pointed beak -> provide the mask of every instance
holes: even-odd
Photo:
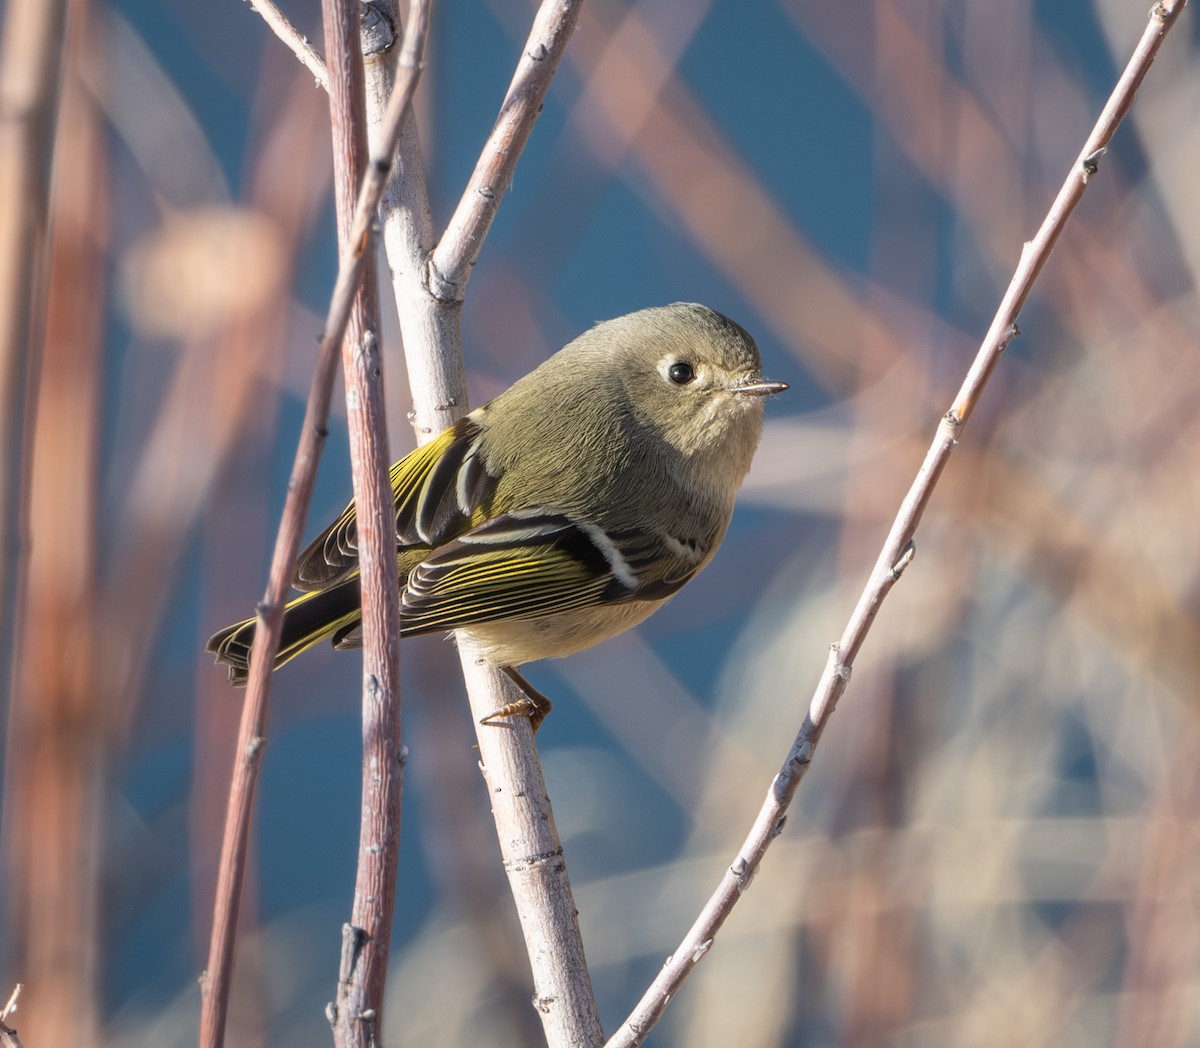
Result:
[[[788,383],[759,379],[747,379],[729,388],[729,392],[739,396],[764,397],[779,393],[789,388]]]

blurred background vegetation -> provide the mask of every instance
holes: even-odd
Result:
[[[1035,230],[1145,23],[1147,0],[870,0],[864,3],[590,0],[470,287],[463,328],[474,404],[484,402],[595,320],[670,300],[702,300],[756,333],[770,377],[787,380],[721,555],[671,606],[634,633],[529,675],[557,704],[539,738],[606,1027],[622,1019],[718,880],[776,771],[907,485],[984,332],[1025,240]],[[1200,483],[1200,193],[1200,32],[1186,11],[1046,271],[918,534],[918,557],[884,609],[787,825],[754,885],[649,1043],[684,1046],[1185,1045],[1200,1043]],[[30,1047],[192,1045],[239,697],[200,649],[211,631],[254,608],[264,580],[335,262],[326,98],[246,4],[75,0],[57,145],[51,280],[44,358],[34,383],[28,591],[4,717],[0,996],[26,982],[18,1026]],[[387,1020],[390,1045],[531,1045],[541,1041],[453,652],[440,638],[404,644],[407,773],[398,912]],[[322,648],[277,675],[236,980],[230,1045],[326,1046],[342,921],[348,918],[358,827],[358,661]],[[445,223],[496,113],[533,14],[529,4],[443,0],[418,101],[436,225]],[[309,534],[350,496],[344,432],[332,427]],[[414,445],[396,325],[385,330],[394,457]],[[320,46],[316,0],[293,0],[284,10]]]

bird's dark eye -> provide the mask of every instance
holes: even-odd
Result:
[[[695,377],[695,373],[691,364],[685,361],[679,361],[670,365],[667,373],[670,380],[677,385],[685,385],[692,381]]]

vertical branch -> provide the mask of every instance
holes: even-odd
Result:
[[[22,491],[29,458],[27,405],[39,354],[45,307],[50,175],[67,21],[67,0],[13,0],[7,7],[0,58],[0,668],[12,667],[21,567],[27,554]],[[5,668],[0,695],[6,697],[12,685]]]
[[[385,195],[384,236],[408,362],[418,440],[428,440],[467,411],[460,331],[462,301],[469,277],[575,25],[582,3],[547,0],[540,7],[504,103],[448,230],[435,249],[415,127],[405,128],[401,154]],[[573,898],[529,722],[519,720],[499,726],[480,727],[481,767],[487,781],[505,865],[533,970],[536,1006],[549,1045],[600,1044],[603,1039],[587,969]],[[473,715],[477,721],[515,698],[507,679],[481,660],[465,637],[458,639]],[[367,97],[386,95],[386,79],[382,80]],[[386,70],[368,68],[368,76],[386,77]]]
[[[381,1017],[392,926],[401,817],[402,759],[400,732],[399,604],[395,554],[395,524],[378,339],[379,311],[373,251],[364,259],[363,274],[342,348],[361,583],[363,643],[363,753],[359,851],[351,921],[343,930],[343,948],[336,1002],[330,1013],[336,1045],[374,1045]],[[324,0],[323,10],[334,149],[334,177],[340,242],[344,250],[352,234],[356,197],[368,168],[367,128],[364,103],[359,0]]]
[[[402,128],[397,155],[381,199],[382,237],[396,301],[413,403],[413,420],[419,442],[424,442],[454,423],[467,412],[467,391],[460,332],[460,304],[440,302],[430,295],[426,273],[428,260],[437,243],[424,175],[422,149],[415,119],[410,113]],[[398,72],[384,54],[366,64],[366,86],[368,114],[381,114]],[[398,71],[402,74],[413,59],[403,52],[398,59]],[[393,17],[397,17],[395,0],[389,0],[386,10]],[[419,14],[415,4],[409,21]],[[369,122],[373,127],[378,121],[373,115]]]
[[[201,1048],[218,1048],[223,1042],[239,910],[248,848],[248,838],[265,734],[271,674],[279,643],[284,599],[288,588],[315,479],[316,466],[325,439],[337,353],[346,330],[358,281],[373,240],[370,234],[378,201],[390,167],[386,159],[395,146],[416,85],[417,71],[414,67],[398,80],[387,108],[385,129],[381,137],[389,152],[372,164],[359,193],[352,231],[340,256],[338,274],[332,294],[275,547],[266,592],[258,608],[255,638],[233,771],[218,876],[208,967],[203,977],[200,1040]],[[410,31],[416,52],[422,54],[428,19],[414,19]]]
[[[28,550],[13,665],[14,692],[10,703],[3,847],[7,933],[0,937],[11,954],[5,960],[29,982],[23,1011],[40,1044],[48,1046],[95,1043],[100,1031],[100,893],[104,782],[113,737],[111,693],[97,682],[101,649],[96,635],[98,467],[101,402],[109,186],[106,141],[92,96],[83,86],[83,70],[94,57],[87,4],[74,4],[69,27],[54,46],[66,45],[60,108],[45,115],[56,140],[48,232],[48,274],[24,305],[31,355],[44,357],[30,384],[25,507],[30,533],[38,538]],[[45,200],[38,198],[51,183],[49,167],[41,169],[29,209],[35,225],[46,221]]]

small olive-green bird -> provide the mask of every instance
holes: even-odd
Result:
[[[573,653],[626,630],[656,611],[709,562],[727,529],[736,495],[762,434],[764,398],[788,387],[762,378],[759,348],[737,323],[699,304],[673,304],[598,323],[501,394],[395,464],[390,473],[395,505],[402,636],[461,629],[471,633],[495,665],[506,668]],[[293,584],[303,592],[286,606],[276,668],[327,637],[338,650],[361,645],[360,593],[354,503],[299,556]],[[245,684],[256,623],[253,617],[219,631],[207,644],[237,684]]]

